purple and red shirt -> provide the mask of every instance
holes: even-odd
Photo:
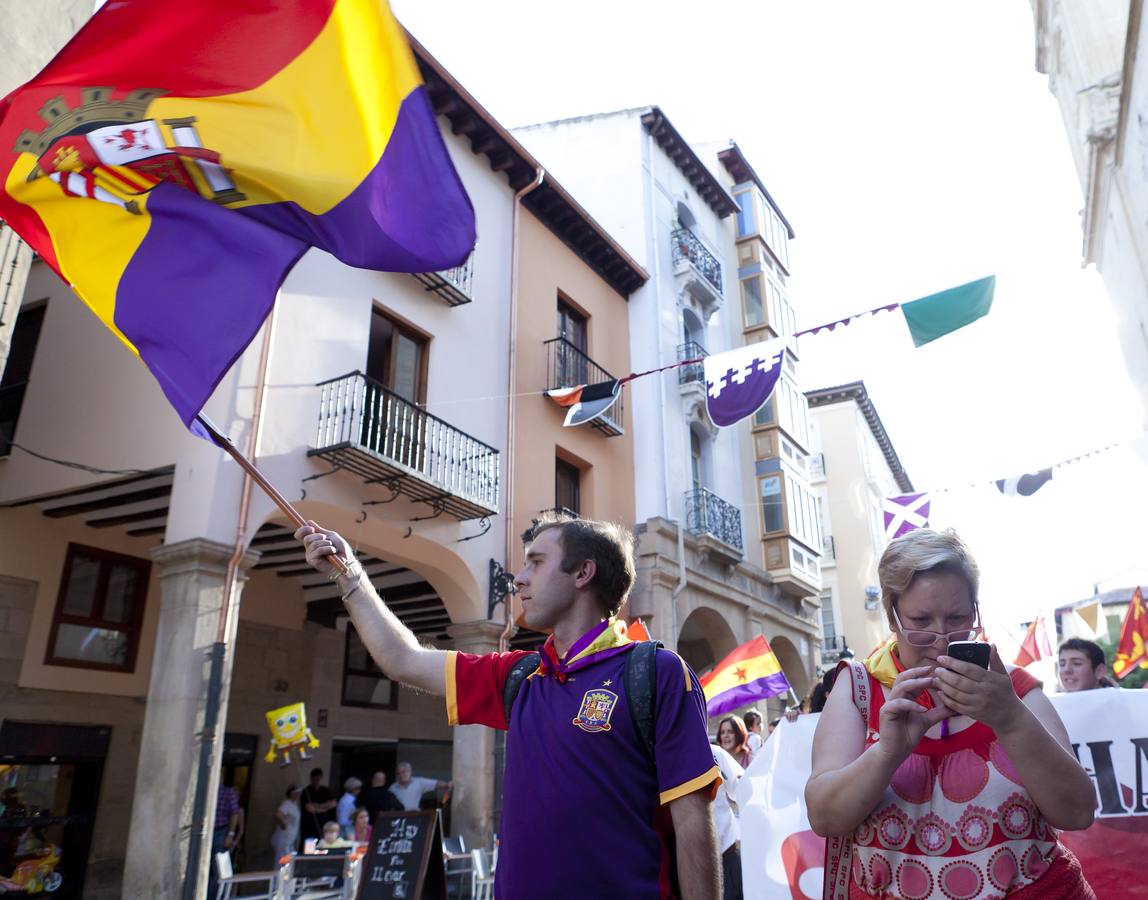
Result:
[[[595,896],[657,900],[672,897],[666,839],[672,831],[667,803],[702,788],[717,789],[721,777],[708,739],[704,697],[695,675],[675,653],[656,651],[655,766],[638,740],[626,701],[623,675],[627,653],[636,645],[624,636],[624,623],[602,622],[576,642],[562,660],[557,658],[551,637],[541,651],[540,669],[524,682],[518,694],[508,732],[496,896],[508,898],[536,896],[554,900]],[[481,724],[507,731],[502,692],[508,672],[525,651],[476,656],[451,650],[446,660],[446,701],[450,724]]]

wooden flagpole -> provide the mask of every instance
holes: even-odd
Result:
[[[195,419],[205,429],[215,443],[227,452],[293,523],[298,528],[308,523],[283,495],[273,486],[256,466],[241,453],[234,445],[204,414],[200,413]],[[331,563],[345,575],[349,570],[346,562],[337,556],[329,556]]]

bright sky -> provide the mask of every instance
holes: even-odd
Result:
[[[1148,549],[1141,509],[1148,490],[1148,442],[1138,457],[1128,445],[1063,469],[1033,498],[1001,498],[989,481],[1037,469],[1140,434],[1140,411],[1117,344],[1113,316],[1098,273],[1080,268],[1080,191],[1057,104],[1035,68],[1032,16],[1029,0],[968,0],[960,5],[891,0],[879,3],[742,1],[707,7],[695,2],[543,4],[521,0],[393,0],[398,17],[497,118],[508,126],[656,103],[691,142],[735,138],[794,225],[792,297],[803,327],[890,302],[908,300],[995,272],[999,280],[991,316],[926,348],[914,349],[900,316],[887,314],[802,343],[801,381],[808,389],[862,378],[917,489],[953,488],[935,500],[933,524],[958,528],[983,567],[982,597],[993,621],[1012,625],[1102,589],[1148,580]]]

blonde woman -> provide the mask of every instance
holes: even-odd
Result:
[[[975,640],[981,633],[978,599],[979,571],[966,546],[955,533],[920,529],[892,541],[879,562],[882,602],[892,637],[862,663],[843,661],[815,734],[811,775],[805,792],[811,826],[828,839],[825,897],[839,899],[900,897],[914,900],[986,897],[1095,899],[1074,857],[1058,839],[1056,829],[1083,829],[1092,823],[1095,795],[1091,780],[1074,758],[1065,728],[1036,679],[1021,669],[1006,669],[993,646],[989,669],[949,657],[949,642]]]

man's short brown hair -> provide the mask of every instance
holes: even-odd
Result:
[[[560,565],[563,572],[572,573],[586,560],[595,562],[595,574],[589,584],[605,617],[613,616],[620,609],[635,581],[634,544],[632,533],[616,523],[577,518],[559,513],[548,512],[543,514],[523,536],[528,544],[544,532],[553,529],[558,529],[563,554]]]

